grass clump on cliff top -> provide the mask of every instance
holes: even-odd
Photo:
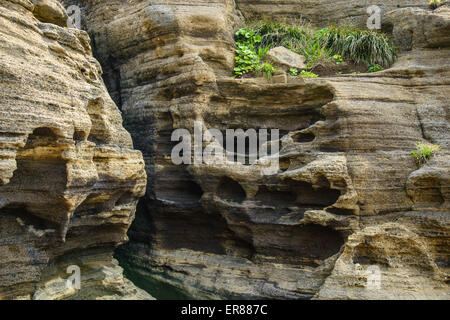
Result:
[[[365,30],[349,26],[333,26],[317,31],[318,41],[326,48],[335,54],[339,54],[343,57],[351,60],[356,63],[377,64],[388,67],[395,61],[396,53],[394,48],[389,38],[384,34],[371,30]]]
[[[237,63],[239,63],[241,46],[246,34],[256,39],[249,48],[258,58],[259,62],[263,61],[265,54],[271,48],[282,46],[305,57],[308,71],[319,65],[333,64],[338,65],[345,61],[350,61],[355,64],[364,64],[368,66],[379,65],[385,68],[391,66],[397,57],[393,44],[386,35],[375,31],[348,26],[331,26],[317,31],[304,21],[298,21],[290,23],[282,21],[258,20],[249,23],[237,32],[235,38],[238,46],[237,55]],[[237,77],[243,75],[236,73]]]

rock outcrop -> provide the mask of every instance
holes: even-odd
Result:
[[[151,298],[122,276],[122,270],[112,256],[115,247],[127,240],[126,233],[133,219],[138,198],[145,193],[146,176],[142,154],[133,148],[131,137],[123,127],[120,112],[108,94],[101,77],[101,66],[92,56],[89,37],[85,31],[65,28],[68,15],[58,1],[0,0],[0,7],[0,278],[0,299],[52,299]],[[65,284],[72,272],[67,273],[68,266],[79,266],[82,285],[80,291]]]
[[[283,47],[275,47],[277,48],[270,49],[265,58],[272,62],[274,66],[281,69],[288,72],[290,68],[294,68],[300,71],[306,69],[305,58],[302,56],[293,52],[290,50]]]
[[[230,77],[234,62],[233,32],[243,18],[268,14],[280,18],[289,13],[301,14],[319,26],[344,20],[361,24],[367,19],[366,6],[359,1],[276,1],[271,1],[217,0],[165,1],[133,0],[129,1],[65,0],[65,5],[77,4],[83,8],[83,26],[92,37],[95,53],[104,68],[107,88],[123,113],[125,126],[133,136],[135,147],[143,152],[149,179],[146,196],[140,203],[136,219],[129,233],[131,242],[120,249],[119,254],[135,266],[136,271],[176,286],[196,297],[236,298],[348,299],[361,298],[449,298],[448,276],[449,272],[449,127],[450,43],[439,37],[439,50],[432,45],[413,45],[424,37],[435,44],[435,33],[421,32],[411,38],[411,51],[401,53],[399,59],[391,69],[379,73],[343,76],[273,84],[261,79],[234,79]],[[263,163],[248,165],[233,163],[175,166],[171,160],[171,132],[179,127],[193,131],[194,121],[200,121],[204,128],[216,128],[223,131],[230,128],[279,128],[281,134],[280,171],[271,175],[262,175]],[[424,167],[418,168],[411,154],[418,140],[441,144],[442,150]],[[400,27],[416,9],[402,9],[389,14],[389,29],[395,34],[409,28]],[[422,22],[447,21],[447,6],[434,11],[422,10],[415,16]],[[423,1],[374,1],[386,11],[407,6],[423,6]],[[366,286],[369,273],[377,273],[381,282],[374,287]]]
[[[324,0],[320,1],[312,0],[260,0],[256,1],[248,0],[235,0],[237,6],[242,14],[248,19],[256,19],[262,17],[280,19],[305,19],[313,24],[321,27],[337,23],[350,24],[361,26],[366,26],[366,22],[369,15],[367,11],[370,6],[378,6],[381,10],[382,14],[401,8],[407,8],[414,7],[423,9],[428,7],[427,1],[419,0],[397,0],[395,1],[381,0],[360,1],[356,0]]]

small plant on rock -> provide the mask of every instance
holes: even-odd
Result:
[[[318,75],[312,72],[310,72],[303,70],[300,74],[301,77],[310,78],[314,78],[318,77]]]
[[[440,150],[440,146],[426,143],[424,144],[420,142],[418,142],[417,147],[415,151],[412,151],[412,155],[414,156],[416,160],[419,165],[423,165],[424,164],[432,158],[433,154]]]
[[[277,71],[273,66],[271,63],[265,62],[258,68],[257,72],[260,73],[269,80],[271,80],[274,73],[275,72]]]
[[[335,65],[339,65],[345,61],[343,60],[342,56],[337,54],[338,55],[335,55],[332,57],[334,61],[337,64]]]
[[[298,76],[299,74],[299,70],[295,68],[290,68],[289,70],[289,74],[292,76]]]
[[[376,72],[384,70],[383,67],[378,64],[369,64],[368,69],[368,71],[369,73]]]

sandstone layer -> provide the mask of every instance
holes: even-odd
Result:
[[[366,26],[368,15],[368,8],[372,6],[378,6],[381,10],[382,15],[399,8],[411,8],[409,7],[425,8],[428,6],[427,1],[417,0],[398,0],[394,1],[382,0],[323,0],[319,1],[313,0],[260,0],[256,1],[250,0],[235,0],[236,4],[243,15],[248,19],[255,19],[262,17],[281,19],[305,19],[314,25],[319,26],[325,26],[336,23],[351,24],[359,26]]]
[[[424,8],[423,1],[377,1],[366,4],[359,1],[242,1],[222,0],[160,1],[138,0],[127,1],[65,0],[64,5],[77,4],[82,8],[83,26],[92,37],[95,53],[104,68],[107,88],[123,113],[125,126],[132,134],[136,147],[143,152],[149,179],[146,196],[140,203],[136,220],[129,233],[131,241],[118,252],[141,273],[177,286],[195,297],[320,299],[433,298],[449,299],[449,198],[450,164],[449,141],[450,43],[447,36],[436,37],[434,30],[448,30],[449,6],[444,6],[433,12]],[[263,79],[232,79],[234,48],[233,33],[244,19],[269,14],[278,18],[300,14],[318,26],[345,21],[363,25],[368,16],[365,9],[371,4],[380,4],[386,16],[383,26],[403,50],[393,68],[377,73],[304,80],[291,78],[284,83],[270,83]],[[281,168],[276,174],[262,175],[263,163],[248,166],[235,163],[177,166],[171,162],[171,132],[178,128],[192,129],[196,120],[206,128],[216,128],[223,131],[230,128],[279,128],[281,133]],[[440,144],[442,149],[429,163],[419,169],[411,154],[418,141]],[[373,266],[381,275],[381,289],[366,287]],[[408,32],[410,36],[403,45],[401,32]]]
[[[122,126],[121,113],[109,95],[103,82],[101,66],[92,56],[89,36],[84,31],[66,28],[67,15],[61,3],[54,0],[0,0],[0,270],[0,299],[80,299],[151,298],[122,276],[122,270],[112,257],[115,247],[127,240],[126,233],[134,217],[137,200],[145,192],[146,176],[142,154],[134,149],[130,135]],[[72,273],[67,273],[67,268],[74,265],[81,269],[81,290],[66,285],[66,281]]]

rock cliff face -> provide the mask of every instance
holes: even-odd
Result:
[[[103,66],[106,85],[124,115],[124,125],[133,136],[135,147],[143,152],[149,181],[146,195],[140,203],[135,221],[129,233],[131,242],[120,249],[119,254],[133,264],[136,271],[179,287],[196,297],[292,298],[296,299],[409,298],[449,298],[449,168],[450,164],[449,141],[450,43],[446,37],[436,37],[440,30],[448,30],[449,9],[446,5],[435,11],[406,8],[396,10],[391,1],[377,1],[385,12],[384,27],[399,41],[405,33],[410,37],[400,46],[405,50],[391,69],[378,73],[303,80],[288,79],[287,83],[270,83],[262,79],[235,80],[230,77],[234,62],[233,31],[244,19],[260,15],[285,16],[287,12],[304,15],[319,26],[344,20],[363,25],[367,5],[357,1],[265,1],[217,0],[213,1],[85,0],[63,0],[64,5],[78,4],[83,10],[83,26],[91,36],[95,55]],[[262,163],[249,166],[233,163],[184,166],[175,166],[170,158],[172,148],[171,135],[175,128],[193,129],[194,121],[202,122],[204,128],[226,129],[231,128],[279,128],[281,133],[281,166],[278,174],[261,175]],[[419,140],[441,144],[442,149],[432,161],[419,169],[410,154]],[[106,201],[101,190],[85,205],[80,205],[83,214],[99,203],[117,204],[117,199]],[[381,290],[365,288],[373,266],[381,275]],[[93,142],[103,141],[104,118],[96,115],[90,123],[98,125]],[[81,87],[73,91],[75,101],[89,101],[93,97]],[[108,188],[114,171],[104,184],[100,178],[91,189]],[[396,1],[400,7],[419,6],[424,1]],[[93,100],[94,111],[112,102]],[[134,173],[135,186],[143,186],[142,175]],[[40,154],[25,147],[23,158]],[[125,197],[134,198],[140,193],[131,187]],[[34,216],[48,219],[48,214],[35,209]],[[65,215],[61,213],[53,222],[63,225]],[[44,148],[54,156],[57,147]],[[109,139],[123,137],[114,132]],[[85,165],[78,156],[78,167]],[[416,28],[423,23],[432,27]],[[11,78],[20,72],[12,70]],[[68,193],[78,195],[70,187]],[[64,135],[64,129],[54,133]],[[127,228],[118,222],[123,232]],[[5,170],[7,178],[13,173]]]
[[[243,18],[261,15],[286,16],[287,12],[304,15],[320,26],[344,20],[362,24],[367,17],[366,6],[356,2],[292,1],[258,1],[256,5],[249,1],[131,1],[65,1],[66,5],[76,3],[83,8],[84,26],[92,36],[96,54],[105,68],[105,81],[124,115],[125,125],[134,138],[136,147],[144,152],[149,180],[146,197],[141,202],[136,221],[129,234],[132,241],[119,251],[141,273],[177,286],[197,297],[298,298],[449,298],[449,129],[449,41],[445,36],[437,37],[425,26],[421,29],[413,26],[438,21],[441,30],[448,30],[448,6],[435,11],[406,8],[386,14],[385,25],[396,39],[403,39],[401,33],[410,32],[409,52],[403,52],[394,67],[381,73],[302,81],[290,79],[288,83],[272,84],[260,79],[230,79],[233,62],[233,31]],[[202,121],[204,128],[279,128],[282,134],[281,169],[276,175],[261,175],[261,165],[246,166],[239,164],[175,166],[170,159],[172,131],[177,128],[193,129],[193,121]],[[428,141],[442,145],[442,151],[427,165],[419,169],[410,154],[418,141]],[[366,290],[369,266],[376,266],[381,274],[381,290]],[[422,1],[399,1],[399,7],[422,5]],[[390,1],[379,1],[385,12],[396,8]],[[350,10],[337,10],[339,4]]]
[[[133,150],[131,137],[123,127],[120,113],[103,84],[101,66],[92,56],[89,37],[84,31],[64,28],[68,17],[63,7],[58,1],[0,0],[0,7],[0,278],[0,299],[21,298],[47,299],[80,298],[149,298],[148,294],[138,289],[122,277],[122,270],[112,256],[114,248],[127,240],[126,232],[133,219],[137,200],[145,192],[146,176],[141,152]],[[67,266],[75,265],[81,268],[81,291],[66,287]]]
[[[423,8],[427,7],[427,1],[417,0],[398,0],[394,1],[378,0],[365,0],[361,1],[349,0],[323,0],[319,1],[313,0],[260,0],[256,1],[248,0],[235,0],[236,4],[245,18],[250,19],[261,17],[296,19],[301,17],[318,26],[325,26],[337,23],[351,24],[365,26],[368,16],[367,9],[371,6],[379,6],[382,10],[382,15],[395,9],[412,7]]]

